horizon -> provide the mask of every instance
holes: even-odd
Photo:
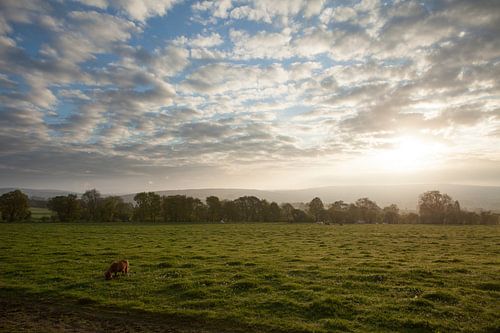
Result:
[[[268,192],[292,191],[298,191],[344,187],[364,187],[368,188],[373,187],[398,187],[421,186],[446,186],[469,187],[496,188],[500,188],[500,185],[485,185],[465,184],[443,183],[406,183],[404,184],[362,184],[332,185],[298,188],[286,188],[266,189],[254,188],[232,187],[211,187],[189,188],[167,188],[148,191],[151,192],[159,192],[201,190],[244,190]],[[79,192],[61,188],[44,188],[34,187],[14,186],[7,185],[5,186],[0,186],[0,189],[20,189],[46,191],[56,191],[65,192],[84,193],[85,191],[94,189],[105,195],[129,195],[144,192],[148,192],[147,190],[126,192],[108,192],[102,191],[98,188],[89,188]],[[429,191],[436,190],[429,187]]]
[[[402,210],[415,211],[420,196],[431,191],[437,191],[443,194],[450,195],[453,200],[457,200],[466,211],[491,211],[496,213],[500,212],[500,186],[484,186],[453,184],[397,184],[395,185],[357,185],[327,186],[312,188],[267,190],[244,188],[197,188],[175,189],[164,189],[152,191],[147,191],[111,193],[102,191],[98,188],[96,189],[103,198],[117,196],[128,202],[134,202],[133,197],[139,193],[153,192],[165,197],[178,195],[200,199],[204,202],[207,197],[214,196],[222,200],[233,200],[244,197],[256,197],[260,199],[281,204],[287,203],[306,204],[313,198],[320,198],[326,204],[330,204],[340,200],[348,203],[352,203],[361,198],[367,198],[384,207],[394,204]],[[60,189],[10,187],[0,187],[0,194],[19,189],[30,197],[45,200],[70,193],[82,196],[85,191],[79,192]]]
[[[143,1],[77,0],[69,2],[8,0],[0,2],[0,187],[35,188],[79,192],[94,188],[106,193],[201,189],[252,189],[266,191],[295,190],[335,186],[403,186],[413,184],[456,184],[470,186],[500,186],[500,3],[493,1],[403,1],[353,0],[341,2],[314,0],[265,1],[257,0],[185,1],[181,0]]]

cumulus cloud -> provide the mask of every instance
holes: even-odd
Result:
[[[230,9],[232,8],[232,0],[224,0],[216,1],[210,0],[212,1],[204,1],[195,3],[192,7],[195,11],[210,11],[213,16],[217,18],[227,18],[229,14]]]
[[[243,66],[220,63],[201,67],[199,70],[189,75],[186,79],[184,86],[188,89],[199,92],[206,93],[221,93],[256,88],[266,88],[284,82],[288,80],[288,73],[279,65],[272,65],[267,67],[249,66]]]
[[[0,126],[0,168],[20,179],[71,177],[136,177],[145,181],[157,177],[191,175],[203,184],[205,170],[212,170],[216,176],[236,176],[243,167],[258,169],[268,165],[294,169],[319,163],[339,165],[362,154],[390,149],[401,136],[408,135],[445,145],[448,153],[464,159],[479,158],[490,168],[498,164],[500,76],[500,12],[498,3],[490,0],[466,1],[395,1],[387,3],[376,0],[351,1],[339,3],[317,0],[268,1],[264,0],[199,1],[189,4],[174,0],[157,1],[135,0],[78,0],[79,4],[8,0],[0,2]],[[187,12],[187,20],[180,27],[178,19]]]
[[[203,48],[209,48],[217,46],[223,43],[223,39],[221,37],[218,33],[213,33],[211,34],[206,36],[198,35],[194,38],[189,41],[188,45],[192,47]]]
[[[79,63],[93,58],[95,54],[109,52],[114,43],[122,42],[128,40],[138,29],[134,23],[123,19],[106,14],[90,11],[85,12],[79,11],[69,13],[68,17],[69,21],[68,26],[68,31],[61,33],[56,42],[54,48],[55,53],[63,58],[64,61]]]
[[[104,9],[111,7],[122,12],[133,20],[142,21],[154,16],[164,16],[179,0],[77,0],[80,2],[88,6]]]
[[[252,35],[244,31],[236,30],[230,30],[230,38],[234,45],[233,52],[235,57],[243,59],[262,58],[267,58],[280,59],[292,57],[294,54],[291,48],[290,43],[292,37],[290,29],[284,29],[283,31],[275,33],[269,33],[264,30]]]
[[[300,13],[307,17],[319,14],[323,3],[323,1],[311,0],[313,1],[298,0],[278,1],[254,0],[243,2],[243,5],[234,8],[231,12],[230,17],[234,19],[245,19],[253,21],[262,21],[268,23],[277,22],[284,25],[289,24],[291,19]]]

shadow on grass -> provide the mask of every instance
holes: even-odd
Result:
[[[302,330],[282,329],[259,324],[251,325],[238,320],[238,318],[210,318],[197,314],[158,313],[127,307],[104,305],[90,298],[74,298],[49,292],[35,293],[31,292],[27,289],[0,287],[0,330],[23,331],[33,329],[51,332],[54,326],[75,332],[101,331],[116,332],[195,332],[204,333],[221,332],[307,332]]]

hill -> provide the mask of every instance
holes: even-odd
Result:
[[[394,203],[402,209],[411,210],[416,210],[419,195],[430,190],[438,190],[449,195],[454,199],[459,201],[462,207],[471,210],[483,209],[496,211],[500,211],[500,186],[492,186],[454,185],[448,184],[414,184],[406,185],[366,186],[362,185],[354,186],[334,186],[292,190],[277,190],[269,191],[253,189],[237,189],[219,188],[191,189],[156,191],[159,195],[184,195],[204,199],[209,196],[216,196],[222,199],[233,200],[242,196],[255,196],[259,198],[280,203],[287,202],[293,203],[308,202],[315,197],[320,197],[325,204],[340,200],[347,202],[353,202],[359,198],[367,197],[375,201],[381,207]],[[20,188],[27,196],[47,199],[59,195],[65,195],[75,192],[58,190]],[[125,201],[132,202],[135,193],[122,195]],[[0,188],[0,195],[16,188]]]
[[[253,196],[270,201],[295,203],[302,202],[308,202],[316,196],[321,198],[324,203],[331,203],[338,200],[342,200],[346,202],[353,202],[362,197],[367,197],[377,202],[381,206],[385,206],[395,202],[401,209],[416,210],[419,195],[430,190],[438,190],[449,195],[460,202],[463,208],[474,210],[479,208],[496,211],[500,210],[500,187],[440,184],[419,184],[415,185],[359,186],[336,186],[291,190],[282,190],[268,191],[252,189],[195,189],[156,191],[159,195],[185,195],[199,198],[203,200],[207,197],[213,195],[223,199],[232,200],[244,195]],[[132,202],[134,194],[123,196],[126,201]]]
[[[76,194],[80,194],[75,192],[69,191],[49,189],[39,189],[21,188],[11,187],[7,187],[5,188],[0,188],[0,195],[18,189],[20,190],[31,198],[35,198],[46,199],[57,196],[61,195]]]

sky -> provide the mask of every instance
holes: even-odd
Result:
[[[83,191],[94,187],[106,193],[209,187],[228,188],[284,189],[339,185],[439,183],[500,185],[500,1],[440,0],[431,1],[377,0],[231,0],[209,1],[156,0],[75,0],[71,1],[1,0],[0,5],[0,187],[12,186]]]

